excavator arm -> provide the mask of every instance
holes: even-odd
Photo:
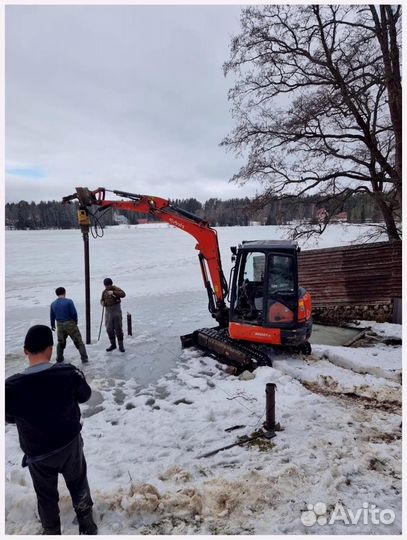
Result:
[[[76,193],[63,198],[63,202],[69,202],[75,199],[79,200],[80,207],[87,210],[91,206],[97,205],[101,210],[110,207],[116,209],[152,215],[153,217],[180,229],[192,235],[197,241],[196,248],[199,252],[198,256],[204,284],[208,295],[208,308],[211,314],[218,322],[222,328],[228,325],[228,310],[225,301],[228,291],[227,283],[223,273],[216,230],[210,227],[208,223],[197,216],[174,206],[167,200],[159,197],[129,193],[112,189],[112,193],[127,200],[106,200],[106,188],[101,188],[91,191],[87,188],[76,188]]]

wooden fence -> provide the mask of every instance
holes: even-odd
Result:
[[[338,305],[363,305],[392,302],[396,298],[402,299],[402,242],[382,242],[358,245],[302,251],[299,256],[299,283],[311,292],[314,307],[320,307]]]

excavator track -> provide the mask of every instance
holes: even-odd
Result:
[[[217,358],[221,362],[233,366],[240,372],[245,370],[252,371],[257,367],[267,365],[272,367],[272,362],[267,353],[258,346],[254,344],[243,344],[229,337],[228,330],[224,328],[223,329],[217,328],[205,328],[199,329],[190,334],[181,337],[182,347],[186,348],[194,346]]]

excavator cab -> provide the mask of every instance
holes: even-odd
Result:
[[[312,328],[311,310],[312,311],[310,294],[298,284],[298,266],[297,255],[299,251],[297,244],[285,241],[244,241],[240,246],[231,248],[235,262],[230,291],[229,335],[232,339],[256,342],[264,344],[299,347],[305,353],[310,353],[310,346],[308,342]]]

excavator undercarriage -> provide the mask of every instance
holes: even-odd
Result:
[[[217,327],[215,328],[204,328],[196,330],[192,333],[181,337],[182,348],[196,347],[202,350],[206,353],[216,358],[221,362],[234,367],[237,373],[239,373],[245,370],[252,371],[259,366],[272,365],[272,361],[269,355],[261,346],[241,342],[237,342],[230,337],[226,328],[221,329]]]

